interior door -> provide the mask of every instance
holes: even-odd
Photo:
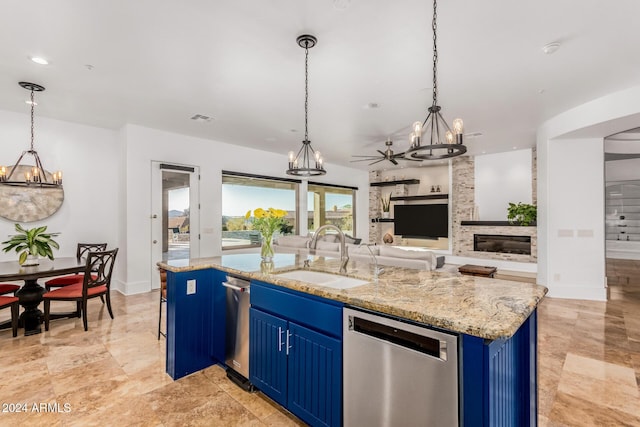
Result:
[[[200,229],[199,224],[199,168],[195,166],[173,164],[153,161],[152,166],[151,247],[152,259],[151,271],[152,283],[152,290],[161,287],[156,262],[187,258],[197,258],[199,254]]]

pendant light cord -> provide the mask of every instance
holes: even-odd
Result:
[[[309,42],[307,41],[305,44],[305,141],[308,141],[308,51],[308,46]]]
[[[30,151],[34,152],[34,108],[35,104],[34,99],[34,91],[32,88],[30,97],[31,103],[31,138]]]
[[[436,21],[437,15],[437,7],[436,0],[434,0],[433,5],[433,17],[432,21],[433,39],[433,107],[437,106],[437,62],[438,58],[437,45],[437,37],[436,33],[437,25]]]

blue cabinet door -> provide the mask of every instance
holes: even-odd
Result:
[[[287,406],[287,362],[286,345],[287,321],[263,312],[254,308],[250,308],[250,346],[249,350],[250,366],[250,381],[264,393],[282,406]]]
[[[341,424],[342,380],[342,347],[340,341],[291,322],[288,331],[289,337],[284,345],[288,345],[288,401],[287,408],[312,426],[337,426]]]

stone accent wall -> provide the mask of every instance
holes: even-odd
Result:
[[[532,163],[531,161],[532,167],[532,204],[537,205],[537,149],[534,147],[532,150]]]
[[[452,208],[452,222],[453,255],[483,259],[490,259],[537,263],[537,227],[495,226],[462,226],[461,221],[472,220],[473,211],[475,206],[475,190],[474,183],[475,163],[472,157],[463,157],[452,160],[452,190],[451,198]],[[484,252],[477,252],[473,250],[473,240],[474,234],[489,234],[523,236],[531,236],[531,255]],[[532,156],[532,167],[533,203],[536,203],[536,193],[537,158],[534,150]]]
[[[462,234],[461,225],[461,221],[470,220],[472,215],[475,204],[475,197],[474,158],[465,156],[452,159],[452,183],[451,187],[450,198],[452,217],[452,251],[453,255],[461,255],[460,250],[459,239]]]
[[[369,189],[369,243],[376,243],[380,244],[382,242],[381,225],[378,223],[371,222],[371,218],[380,218],[382,214],[380,202],[381,192],[381,187],[374,187],[370,186]],[[369,171],[369,182],[379,182],[381,179],[381,175],[380,171]]]

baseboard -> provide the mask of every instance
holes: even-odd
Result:
[[[131,295],[149,292],[151,289],[150,283],[147,281],[143,281],[131,283],[127,283],[117,280],[112,282],[111,289],[117,291],[126,296]]]
[[[547,286],[548,290],[547,297],[563,299],[575,299],[584,300],[603,301],[607,301],[607,289],[603,287],[602,288],[598,288],[579,286],[557,286]]]

